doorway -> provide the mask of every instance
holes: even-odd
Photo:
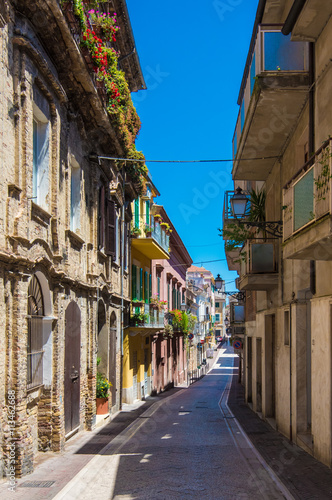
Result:
[[[247,364],[248,369],[247,372],[247,402],[250,403],[252,402],[252,337],[247,337],[247,360],[248,366]]]
[[[265,315],[265,412],[264,417],[275,418],[276,412],[276,384],[275,367],[276,363],[275,356],[275,315]]]
[[[116,381],[116,350],[117,328],[117,321],[116,314],[113,310],[110,317],[110,328],[109,351],[109,382],[112,384],[110,389],[111,399],[111,404],[113,407],[116,403],[116,392],[117,388]]]
[[[64,401],[65,423],[65,435],[79,427],[80,419],[80,360],[81,338],[81,315],[80,310],[76,302],[72,301],[68,306],[65,313],[65,363],[64,386]]]
[[[257,337],[256,342],[256,411],[261,413],[262,409],[262,339]]]

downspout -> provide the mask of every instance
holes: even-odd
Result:
[[[283,27],[281,31],[286,37],[291,32],[306,2],[306,0],[295,0],[291,8]]]
[[[123,350],[123,343],[124,337],[123,333],[124,327],[124,256],[125,250],[124,245],[125,237],[124,239],[125,223],[125,201],[123,200],[121,212],[121,315],[120,338],[121,364],[120,369],[120,394],[119,409],[122,410],[123,390],[123,361],[124,357]],[[123,194],[125,191],[126,173],[124,170],[123,181]],[[127,260],[127,266],[128,264],[128,258]]]
[[[289,346],[290,350],[289,361],[290,383],[290,413],[289,420],[290,418],[289,429],[289,439],[291,443],[292,441],[292,416],[293,411],[292,406],[292,309],[293,299],[290,304],[289,315]]]
[[[315,44],[311,42],[309,44],[309,106],[309,136],[308,140],[309,158],[313,155],[315,151]],[[316,264],[315,260],[310,260],[310,290],[313,295],[316,293]]]

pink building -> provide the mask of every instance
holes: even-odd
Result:
[[[171,227],[170,246],[170,260],[152,260],[152,297],[164,302],[160,307],[164,307],[166,326],[169,318],[169,311],[177,310],[181,310],[181,304],[186,304],[186,271],[192,265],[192,260],[181,239],[171,222],[164,208],[158,205],[154,205],[154,214],[159,214],[166,223]],[[169,387],[183,383],[187,377],[187,359],[183,333],[175,328],[173,332],[167,332],[167,325],[164,331],[154,336],[152,348],[152,367],[153,371],[152,382],[152,390],[157,393]]]

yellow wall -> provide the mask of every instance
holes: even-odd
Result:
[[[147,337],[146,336],[142,337],[139,333],[134,336],[129,335],[129,331],[124,335],[123,350],[124,348],[123,369],[123,388],[130,388],[133,384],[133,352],[137,350],[137,382],[144,382],[144,350],[148,348],[148,377],[150,377],[152,373],[151,360],[151,341],[149,336]],[[148,338],[150,343],[146,344],[146,338]]]

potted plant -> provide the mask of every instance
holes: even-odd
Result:
[[[146,224],[145,225],[144,230],[146,237],[151,237],[153,228],[150,225]]]
[[[141,231],[139,227],[135,226],[131,228],[131,236],[135,238],[139,236],[140,234],[141,236]]]
[[[155,221],[161,223],[163,220],[160,214],[157,214],[153,215]]]
[[[99,415],[107,414],[108,412],[109,390],[112,385],[101,373],[97,372],[96,391],[96,414]],[[97,364],[99,364],[98,362],[97,360]]]
[[[135,313],[137,314],[132,315],[130,319],[131,324],[134,326],[144,325],[145,322],[147,322],[149,317],[148,314],[139,313]]]

